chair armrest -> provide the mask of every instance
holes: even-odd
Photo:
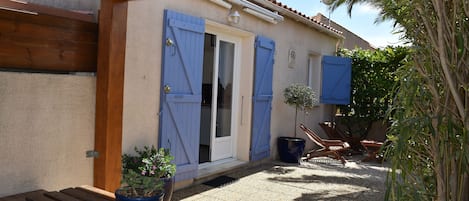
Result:
[[[344,145],[346,142],[339,140],[323,140],[324,142],[325,143],[329,146],[344,146]]]
[[[373,141],[367,140],[363,140],[359,142],[361,143],[361,144],[366,147],[381,147],[383,144],[383,142]]]

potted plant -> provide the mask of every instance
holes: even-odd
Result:
[[[115,193],[117,200],[122,201],[138,200],[141,201],[166,200],[170,200],[172,192],[172,178],[174,175],[177,167],[171,162],[174,157],[170,154],[169,150],[163,148],[157,149],[153,146],[149,147],[145,145],[143,149],[135,148],[136,155],[123,154],[122,159],[122,174],[121,187]]]
[[[283,94],[285,99],[284,102],[289,105],[295,107],[295,112],[294,137],[278,137],[278,148],[280,159],[285,162],[294,163],[298,163],[303,153],[305,145],[305,140],[302,138],[297,138],[297,133],[296,131],[298,110],[305,111],[309,111],[314,107],[317,102],[317,98],[313,90],[308,86],[301,84],[292,84],[285,89]]]

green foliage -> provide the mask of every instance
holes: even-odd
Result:
[[[416,66],[411,63],[398,70],[398,75],[402,77],[395,100],[395,104],[391,110],[393,123],[390,132],[390,136],[394,144],[392,151],[393,170],[388,181],[389,200],[433,200],[438,197],[438,186],[443,187],[447,185],[456,193],[457,188],[464,180],[464,174],[467,170],[467,138],[467,134],[462,124],[451,113],[434,111],[435,96],[431,95],[435,92],[442,95],[448,92],[445,86],[436,84],[432,90],[427,86],[428,80],[417,71]],[[461,194],[450,195],[448,191],[444,199],[439,198],[438,200],[461,200]],[[452,183],[441,184],[438,180],[444,178]]]
[[[381,8],[381,19],[393,19],[399,29],[412,46],[412,61],[398,70],[399,85],[393,107],[389,114],[393,122],[389,138],[393,140],[392,155],[391,159],[393,167],[388,180],[387,200],[469,200],[469,86],[469,8],[468,0],[429,1],[425,0],[335,0],[332,7],[336,7],[342,4],[347,4],[351,11],[353,4],[365,2]]]
[[[174,176],[177,167],[171,162],[174,158],[167,149],[161,148],[157,150],[154,146],[151,147],[145,146],[142,150],[135,147],[136,156],[125,154],[122,157],[122,181],[121,181],[125,195],[131,197],[150,197],[162,191],[163,185],[161,178],[166,178]]]
[[[299,84],[295,83],[286,88],[285,89],[283,94],[285,99],[284,102],[289,105],[295,107],[295,123],[294,128],[295,138],[296,136],[297,114],[299,109],[303,111],[308,111],[312,109],[317,102],[318,100],[315,93],[314,92],[310,87],[303,84]]]
[[[352,59],[352,85],[351,104],[338,106],[343,117],[340,123],[347,125],[348,133],[365,138],[372,123],[379,120],[384,120],[386,112],[392,103],[392,100],[395,94],[394,87],[398,83],[398,78],[394,72],[406,62],[409,51],[407,47],[388,47],[372,51],[359,49],[351,50],[340,50],[339,55],[344,57],[348,57]]]
[[[413,69],[413,65],[410,63],[398,70],[397,75],[402,78],[396,95],[395,104],[391,111],[393,123],[389,133],[389,137],[393,142],[393,147],[389,149],[387,154],[392,154],[392,166],[393,172],[389,175],[388,182],[388,195],[390,200],[432,200],[436,192],[436,186],[435,175],[432,168],[434,164],[433,160],[428,154],[427,150],[430,144],[429,138],[432,134],[432,121],[431,114],[423,111],[418,112],[412,109],[420,108],[420,104],[428,104],[432,101],[428,91],[420,86],[422,80],[418,73]]]
[[[305,111],[310,110],[312,109],[317,102],[317,98],[313,90],[308,86],[301,84],[291,84],[289,87],[285,88],[284,93],[285,103]]]

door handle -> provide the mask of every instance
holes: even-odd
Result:
[[[172,46],[174,43],[172,39],[171,38],[167,38],[166,41],[166,46]]]
[[[170,93],[171,91],[171,87],[169,85],[165,85],[164,88],[164,92],[166,93]]]

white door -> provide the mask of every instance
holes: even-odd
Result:
[[[239,61],[239,41],[232,37],[220,34],[216,34],[216,42],[215,49],[213,74],[212,81],[213,85],[212,90],[212,106],[211,110],[212,114],[211,123],[211,155],[210,160],[214,161],[227,158],[235,157],[236,121],[235,114],[237,110],[236,105],[236,100],[238,88],[238,74],[237,76]]]

